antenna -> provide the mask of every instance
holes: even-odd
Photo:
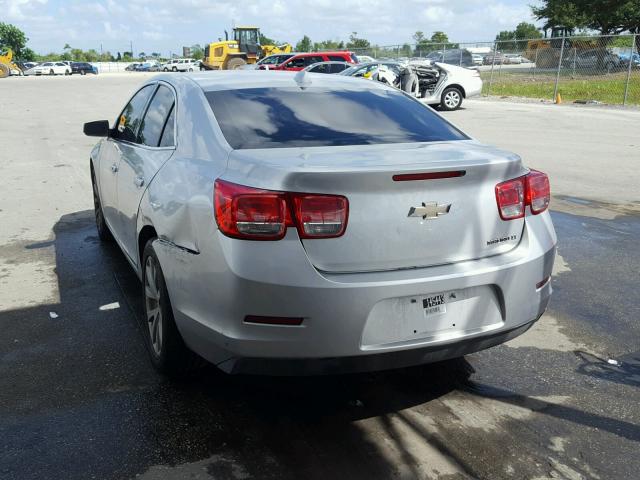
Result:
[[[311,85],[312,83],[311,79],[308,76],[306,71],[305,70],[301,70],[294,76],[294,80],[298,85],[303,90]]]

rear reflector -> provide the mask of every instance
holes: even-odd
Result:
[[[244,320],[245,323],[263,324],[276,325],[282,325],[297,326],[301,325],[303,321],[303,317],[279,317],[261,316],[247,315]]]
[[[280,240],[285,236],[287,227],[293,226],[297,228],[300,238],[333,238],[343,235],[347,226],[348,212],[348,202],[347,197],[336,195],[280,192],[253,188],[235,184],[217,179],[214,188],[214,199],[215,217],[220,231],[228,237],[252,240]]]
[[[465,175],[467,171],[462,170],[458,171],[453,171],[435,172],[423,173],[403,174],[393,175],[392,179],[395,181],[407,181],[428,180],[449,178],[460,177]]]
[[[541,281],[536,284],[536,289],[539,289],[546,285],[550,278],[551,277],[546,277]]]
[[[526,206],[530,207],[531,213],[535,215],[541,213],[547,209],[550,201],[550,186],[548,176],[541,172],[532,169],[528,175],[500,183],[495,188],[496,199],[500,216],[504,220],[512,220],[524,217]]]

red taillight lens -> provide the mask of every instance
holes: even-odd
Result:
[[[525,176],[503,182],[497,185],[495,189],[498,208],[500,215],[503,220],[511,220],[524,217],[526,205],[530,207],[532,214],[537,214],[541,213],[547,209],[550,201],[550,186],[548,176],[540,171],[532,170]]]
[[[221,232],[229,237],[259,240],[275,240],[283,238],[286,232],[286,227],[292,224],[290,217],[285,194],[283,193],[251,188],[216,179],[214,194],[215,215],[218,226]]]
[[[345,232],[348,215],[348,200],[342,196],[315,194],[291,193],[258,189],[235,184],[217,179],[214,188],[214,204],[216,221],[221,232],[229,237],[253,240],[279,240],[285,236],[287,227],[296,225],[300,238],[331,238],[340,236]]]
[[[525,208],[525,195],[524,176],[498,184],[495,189],[498,208],[500,215],[503,220],[511,220],[524,217]]]
[[[546,210],[550,202],[550,183],[547,175],[541,172],[534,170],[532,170],[526,177],[526,203],[530,206],[532,214],[538,214]]]
[[[290,194],[293,201],[294,209],[294,213],[300,237],[303,238],[330,238],[340,236],[345,232],[348,214],[348,203],[346,198],[341,196],[323,195]]]

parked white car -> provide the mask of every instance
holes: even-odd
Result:
[[[476,69],[470,69],[437,62],[435,63],[427,60],[405,64],[397,62],[372,62],[364,64],[358,64],[343,71],[339,75],[358,77],[382,82],[391,85],[423,100],[427,105],[439,105],[444,110],[455,110],[461,107],[463,99],[480,95],[482,90],[482,80],[479,73]]]
[[[196,60],[192,59],[172,59],[167,62],[162,66],[162,70],[166,72],[172,71],[177,72],[198,71],[200,68],[200,62]]]
[[[36,75],[71,75],[71,67],[63,62],[45,62],[33,68],[29,72]]]

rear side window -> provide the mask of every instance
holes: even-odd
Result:
[[[307,66],[324,61],[324,58],[321,56],[308,56],[304,58],[305,62],[305,66]]]
[[[175,146],[175,139],[174,135],[175,123],[174,119],[175,117],[175,104],[171,107],[171,111],[165,123],[159,147],[164,147]]]
[[[314,73],[324,73],[326,74],[331,73],[330,70],[331,65],[322,63],[323,64],[314,65],[316,66],[312,67],[310,71]]]
[[[329,55],[328,58],[332,61],[338,61],[342,62],[347,61],[349,60],[344,56],[333,55]]]
[[[160,85],[150,103],[139,131],[138,136],[138,143],[149,146],[156,147],[159,145],[163,129],[174,104],[174,96],[171,90],[164,85]]]
[[[340,64],[331,64],[330,67],[330,73],[337,73],[341,72],[347,68],[350,67],[346,64],[342,63]]]
[[[429,108],[400,92],[384,89],[329,89],[311,86],[303,90],[299,88],[263,88],[211,91],[205,93],[216,118],[227,141],[233,149],[287,148],[294,147],[329,146],[446,141],[469,139],[464,134],[438,116]]]
[[[116,139],[132,142],[136,142],[138,129],[141,123],[147,101],[153,91],[154,85],[147,85],[137,92],[124,109],[119,118],[117,124],[117,132]]]
[[[285,68],[300,68],[305,66],[305,57],[297,57],[292,59],[290,59],[292,60],[285,64]],[[307,62],[306,65],[310,65]]]

